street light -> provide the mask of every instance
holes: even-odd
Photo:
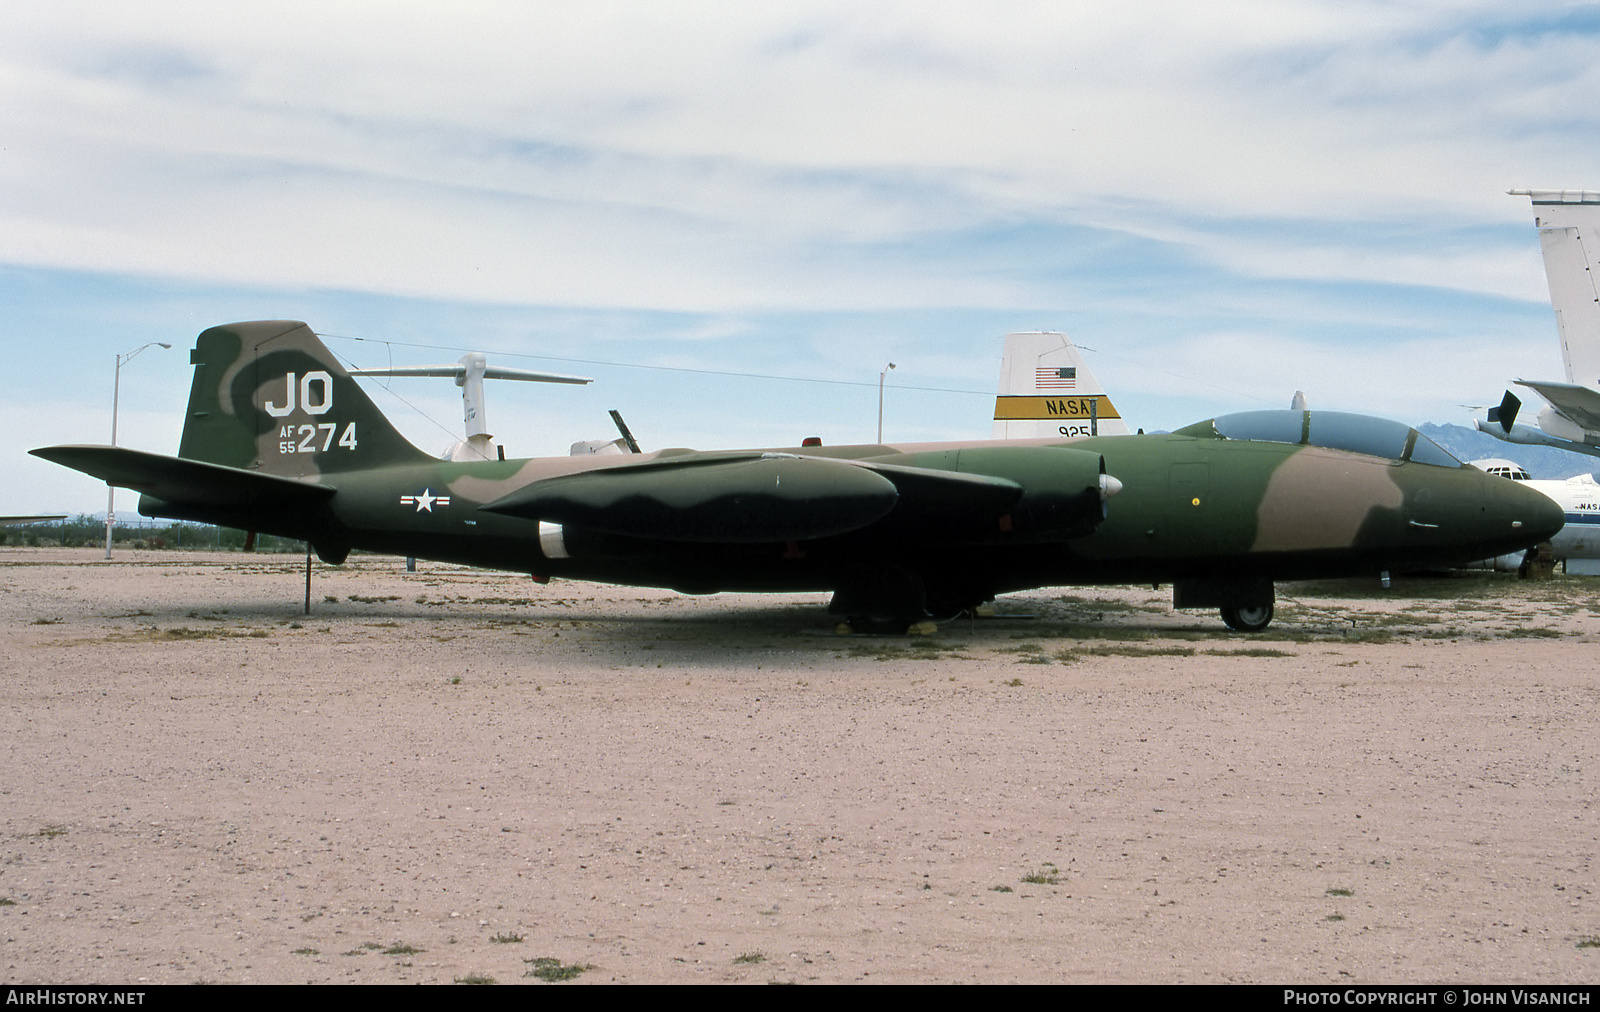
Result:
[[[171,349],[171,344],[164,342],[149,342],[130,352],[117,356],[114,380],[113,418],[112,422],[111,443],[113,447],[117,445],[117,423],[120,382],[120,369],[122,365],[131,360],[144,350],[152,346],[158,346],[164,349]],[[111,558],[114,517],[114,506],[115,486],[108,482],[108,504],[106,516],[105,560]]]
[[[882,444],[884,389],[884,382],[887,372],[896,368],[895,363],[891,362],[880,373],[878,408],[877,444]]]

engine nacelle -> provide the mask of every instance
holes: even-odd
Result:
[[[1062,541],[1088,536],[1107,516],[1107,500],[1121,490],[1121,482],[1105,473],[1104,457],[1098,453],[1061,446],[990,446],[916,455],[912,460],[915,466],[1000,478],[1022,487],[1023,495],[981,532],[983,540]]]

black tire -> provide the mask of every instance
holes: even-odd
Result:
[[[1257,633],[1266,629],[1273,618],[1274,608],[1271,603],[1262,605],[1227,607],[1221,609],[1221,618],[1228,627],[1236,631],[1248,633]]]

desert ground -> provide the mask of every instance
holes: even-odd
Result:
[[[1282,585],[1276,623],[1257,637],[1228,632],[1213,613],[1170,611],[1166,589],[1061,589],[1001,598],[998,618],[947,623],[929,637],[837,636],[821,595],[707,597],[559,582],[373,557],[313,570],[311,614],[304,614],[304,558],[229,553],[0,548],[0,716],[6,760],[0,778],[0,963],[9,982],[193,983],[708,982],[1591,982],[1600,978],[1597,653],[1599,580],[1466,575],[1398,582]]]

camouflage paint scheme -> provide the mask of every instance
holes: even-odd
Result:
[[[33,453],[143,493],[139,508],[146,515],[214,523],[307,540],[326,562],[339,563],[352,548],[527,573],[699,592],[834,590],[833,611],[848,615],[910,618],[962,609],[1011,591],[1066,584],[1173,583],[1178,606],[1272,609],[1272,582],[1447,566],[1526,548],[1560,530],[1562,514],[1547,498],[1448,459],[1444,466],[1289,442],[1223,438],[1210,420],[1170,434],[1004,442],[850,446],[707,452],[673,449],[641,454],[452,463],[433,458],[404,440],[309,328],[293,321],[257,321],[202,332],[190,358],[196,370],[178,458],[110,447],[47,447]]]

